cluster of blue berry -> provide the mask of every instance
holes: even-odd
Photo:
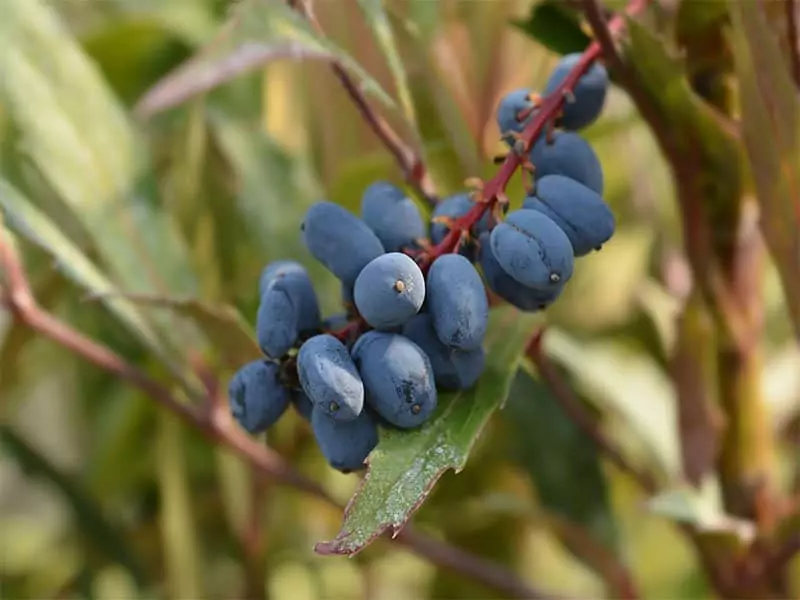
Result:
[[[234,375],[229,389],[232,414],[245,429],[253,433],[269,429],[291,404],[310,422],[321,452],[334,468],[347,472],[361,468],[378,441],[379,425],[404,429],[418,427],[430,418],[437,405],[437,390],[461,390],[474,386],[485,366],[483,345],[490,309],[484,285],[511,304],[524,311],[539,311],[555,301],[572,275],[575,259],[601,247],[613,234],[616,220],[603,199],[603,173],[592,147],[574,131],[593,123],[603,109],[609,81],[604,66],[595,63],[577,82],[553,127],[541,133],[529,152],[536,185],[521,207],[501,218],[485,202],[479,211],[472,195],[462,192],[438,203],[427,226],[415,202],[394,185],[380,181],[369,186],[363,193],[360,218],[332,202],[320,201],[308,210],[301,228],[303,241],[313,256],[341,281],[345,312],[323,319],[308,273],[299,263],[283,260],[269,264],[262,274],[256,327],[259,344],[267,358],[247,364]],[[517,90],[503,97],[496,114],[504,139],[515,152],[519,133],[537,116],[539,96],[528,90]],[[545,95],[559,92],[581,55],[564,56],[548,82]]]

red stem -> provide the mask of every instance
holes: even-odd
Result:
[[[330,332],[331,335],[342,342],[347,342],[348,340],[356,338],[361,332],[362,328],[367,324],[360,318],[355,318],[342,328]]]
[[[602,54],[601,44],[596,41],[589,45],[578,62],[557,89],[542,98],[535,116],[518,138],[522,148],[509,152],[496,174],[484,184],[481,192],[482,200],[478,202],[465,214],[454,221],[451,229],[442,241],[428,251],[420,255],[418,262],[424,272],[435,259],[444,254],[453,252],[462,236],[462,232],[469,230],[480,220],[486,211],[491,209],[504,194],[506,187],[515,173],[524,163],[533,141],[538,138],[548,124],[557,117],[568,96],[572,93],[579,80]],[[644,10],[650,0],[632,0],[623,14],[616,15],[608,22],[608,29],[612,35],[617,36],[624,27],[625,15],[632,16]]]

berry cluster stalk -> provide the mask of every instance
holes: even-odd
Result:
[[[469,231],[482,217],[487,210],[492,210],[501,199],[505,197],[505,189],[516,171],[527,162],[526,157],[534,140],[538,138],[548,124],[556,119],[564,104],[571,96],[579,80],[602,55],[602,48],[600,43],[596,41],[589,45],[578,62],[558,88],[541,100],[531,121],[520,134],[515,147],[506,157],[496,174],[489,180],[485,182],[479,191],[480,199],[468,212],[454,221],[449,231],[439,244],[420,254],[418,262],[424,273],[439,256],[455,251],[464,233]],[[618,14],[609,21],[608,28],[613,36],[618,36],[623,30],[626,16],[632,16],[642,11],[648,5],[648,0],[633,0],[626,9],[624,14]]]

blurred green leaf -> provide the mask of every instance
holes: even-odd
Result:
[[[385,57],[393,78],[396,90],[402,109],[409,124],[414,126],[416,122],[414,103],[408,83],[405,67],[399,53],[390,21],[384,6],[385,0],[357,0],[370,27]]]
[[[550,328],[543,338],[544,349],[553,360],[567,369],[575,382],[577,388],[601,408],[622,417],[627,427],[637,434],[646,445],[662,471],[675,478],[679,476],[681,467],[674,394],[669,380],[652,359],[627,349],[616,343],[599,341],[591,342],[579,341],[556,329]]]
[[[409,13],[407,19],[400,19],[394,12],[391,16],[401,23],[404,29],[416,37],[421,38],[420,43],[425,43],[438,29],[441,25],[442,21],[442,5],[438,2],[432,2],[428,0],[398,0],[404,4]]]
[[[539,501],[545,509],[584,528],[601,543],[615,550],[618,544],[616,526],[610,505],[606,479],[603,473],[598,452],[592,441],[576,426],[547,388],[521,368],[513,381],[506,409],[501,413],[513,437],[514,458],[534,484]]]
[[[236,195],[231,207],[237,213],[237,229],[229,228],[229,251],[235,254],[238,260],[235,280],[225,279],[225,296],[230,299],[256,297],[258,276],[267,261],[279,258],[291,258],[304,264],[311,274],[323,309],[330,309],[340,303],[332,298],[332,293],[338,298],[339,284],[310,254],[302,243],[299,228],[304,213],[314,199],[323,194],[316,177],[306,163],[284,150],[268,135],[259,130],[257,124],[234,118],[220,109],[211,109],[210,114],[210,130],[237,183]]]
[[[219,23],[213,9],[213,2],[198,0],[183,2],[164,2],[160,0],[107,0],[107,3],[120,12],[120,21],[155,21],[181,39],[184,43],[194,46],[199,45],[208,40],[218,29]]]
[[[732,538],[727,541],[746,545],[752,541],[756,533],[755,523],[735,518],[725,513],[717,486],[713,479],[707,478],[699,489],[687,487],[668,490],[648,500],[647,507],[652,512],[679,522],[693,525],[703,533],[719,535],[723,538]]]
[[[581,28],[578,16],[563,3],[558,0],[544,0],[546,1],[535,4],[526,20],[517,20],[511,23],[552,51],[562,55],[575,52],[582,52],[592,40]]]
[[[160,410],[157,442],[158,446],[158,476],[161,501],[160,521],[166,566],[166,573],[171,597],[200,599],[205,597],[202,579],[202,568],[200,552],[193,515],[192,497],[188,475],[182,424],[171,414]]]
[[[138,291],[169,284],[170,290],[193,293],[194,280],[181,240],[168,216],[155,202],[155,188],[141,141],[131,128],[126,116],[94,66],[64,27],[51,7],[37,0],[9,0],[4,3],[4,18],[10,18],[12,39],[0,58],[4,75],[0,84],[0,100],[6,102],[13,122],[22,134],[22,148],[64,204],[79,220],[97,248],[102,262],[107,264],[118,282]]]
[[[119,21],[92,32],[81,40],[85,50],[99,66],[103,73],[106,81],[126,104],[132,104],[146,91],[152,81],[164,76],[175,65],[186,59],[189,49],[185,44],[181,44],[163,24],[154,19],[148,20],[141,19]]]
[[[231,531],[237,536],[243,535],[251,521],[251,514],[261,507],[254,507],[254,496],[252,489],[254,479],[252,469],[238,456],[223,448],[217,448],[214,453],[217,471],[217,479],[224,504],[225,514]]]
[[[425,144],[425,160],[429,170],[443,193],[461,191],[465,172],[477,173],[481,164],[475,139],[470,129],[465,115],[459,106],[450,87],[444,82],[447,76],[436,63],[430,50],[417,39],[404,32],[399,32],[398,40],[402,45],[407,65],[414,65],[407,69],[420,132]]]
[[[225,157],[229,162],[240,184],[237,204],[242,223],[248,230],[243,239],[251,240],[258,255],[259,266],[266,257],[284,252],[299,251],[299,225],[302,220],[300,216],[308,205],[307,199],[313,180],[301,168],[294,158],[275,144],[271,138],[262,132],[253,132],[251,124],[237,121],[228,117],[220,111],[211,111],[211,129]]]
[[[360,88],[382,102],[387,108],[395,108],[394,102],[375,79],[351,57],[331,41],[320,34],[298,13],[279,0],[243,0],[236,7],[225,31],[205,50],[159,82],[139,102],[137,112],[145,117],[176,105],[193,96],[209,90],[236,77],[264,66],[273,60],[317,60],[334,61],[340,64],[355,76]]]
[[[726,2],[707,2],[689,1],[679,3],[677,15],[677,34],[679,38],[684,38],[706,34],[709,28],[718,26],[729,17]]]
[[[92,493],[101,497],[127,497],[151,480],[155,453],[152,447],[142,448],[142,440],[149,439],[156,422],[157,405],[138,391],[119,384],[108,391],[99,390],[95,395],[102,395],[102,405],[92,407],[92,445],[96,450],[89,455],[85,464],[83,479]]]
[[[109,558],[117,562],[128,571],[140,589],[146,585],[147,579],[143,569],[138,560],[129,547],[123,535],[104,517],[102,509],[76,484],[73,477],[61,471],[19,435],[8,425],[0,424],[0,442],[15,459],[23,469],[32,475],[44,479],[58,490],[73,511],[79,533],[99,551]]]
[[[419,507],[436,482],[447,469],[461,471],[466,464],[471,448],[492,414],[503,405],[527,341],[536,323],[541,321],[541,315],[524,314],[510,308],[500,308],[492,312],[485,348],[487,360],[486,369],[476,386],[465,392],[440,395],[437,413],[421,428],[411,431],[382,430],[380,443],[371,455],[367,474],[346,509],[341,530],[334,540],[317,544],[316,551],[322,554],[356,554],[386,530],[399,531]]]
[[[730,33],[741,94],[743,135],[763,217],[759,222],[780,274],[789,311],[794,323],[796,335],[800,340],[800,98],[777,40],[758,3],[734,1],[728,3],[733,24]]]
[[[258,359],[262,355],[256,342],[251,328],[236,308],[228,305],[212,305],[195,298],[176,298],[119,293],[118,294],[134,304],[168,309],[192,321],[205,336],[217,354],[222,356],[224,362],[231,368],[235,369],[247,362]]]
[[[104,305],[148,348],[159,356],[165,357],[160,341],[149,323],[131,303],[123,298],[105,295],[117,291],[115,287],[93,263],[61,233],[58,227],[37,209],[13,187],[0,178],[0,203],[7,225],[53,256],[56,261],[56,267],[70,279],[91,293],[102,296]]]

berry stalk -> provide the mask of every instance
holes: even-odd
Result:
[[[436,259],[445,254],[454,252],[465,231],[469,231],[483,216],[487,210],[492,210],[501,199],[505,197],[505,189],[516,171],[526,163],[526,155],[530,150],[534,140],[538,138],[548,124],[557,117],[564,104],[572,94],[580,78],[587,73],[593,63],[602,56],[602,48],[600,42],[594,41],[587,47],[579,61],[560,85],[554,92],[542,98],[534,117],[519,136],[515,148],[509,152],[496,174],[489,180],[485,182],[479,192],[481,199],[465,214],[454,221],[449,231],[439,244],[420,254],[417,260],[424,273]],[[623,14],[616,15],[609,21],[608,28],[611,34],[616,37],[621,33],[625,25],[625,15],[632,16],[641,12],[648,5],[648,0],[632,0]]]

